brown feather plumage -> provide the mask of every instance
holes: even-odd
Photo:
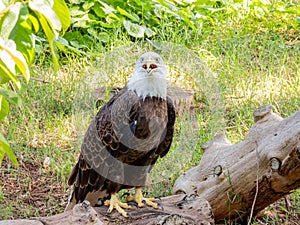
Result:
[[[165,156],[169,150],[173,137],[175,117],[175,111],[174,106],[170,98],[164,99],[156,97],[151,97],[141,98],[133,91],[124,88],[102,107],[90,125],[85,135],[81,148],[81,153],[78,161],[71,173],[68,184],[73,186],[73,192],[71,196],[66,210],[70,209],[77,203],[88,200],[94,205],[102,198],[108,198],[110,194],[115,193],[124,188],[128,188],[136,186],[144,186],[146,181],[147,175],[159,157]]]

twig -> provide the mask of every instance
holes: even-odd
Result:
[[[16,93],[16,91],[15,87],[14,87],[12,82],[10,81],[8,82],[10,87],[12,90],[12,91]]]
[[[32,80],[44,83],[49,83],[51,82],[43,79],[32,77],[30,77],[30,80]],[[25,78],[22,76],[17,76],[17,78]]]

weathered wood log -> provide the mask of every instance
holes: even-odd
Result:
[[[233,145],[227,140],[224,133],[217,136],[203,147],[204,151],[200,164],[184,173],[176,182],[173,189],[174,193],[184,193],[189,194],[193,193],[208,200],[213,210],[216,222],[225,219],[233,219],[233,218],[246,221],[251,211],[255,214],[285,195],[300,187],[300,111],[295,112],[294,114],[285,119],[272,112],[272,106],[266,105],[261,107],[254,112],[254,124],[245,140],[240,143]]]
[[[176,225],[197,225],[201,224],[206,225],[214,224],[213,214],[210,205],[206,200],[194,195],[186,196],[188,195],[175,195],[162,198],[161,203],[165,209],[161,210],[156,210],[150,207],[140,208],[134,208],[126,211],[131,212],[131,218],[123,218],[118,212],[114,211],[108,215],[106,206],[94,208],[90,206],[89,202],[85,201],[82,203],[74,206],[73,210],[69,211],[49,217],[33,218],[29,220],[1,221],[0,225],[12,224],[17,225],[29,224],[44,225],[96,225],[138,225],[157,225],[161,224]]]

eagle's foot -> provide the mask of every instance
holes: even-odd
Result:
[[[136,188],[136,191],[134,196],[127,196],[126,200],[129,202],[136,202],[138,207],[144,207],[148,206],[152,207],[156,209],[160,209],[159,208],[163,209],[163,208],[161,204],[156,202],[156,200],[159,198],[145,198],[142,193],[142,188]]]
[[[132,215],[124,210],[125,209],[129,209],[132,207],[126,203],[121,202],[117,197],[116,194],[112,194],[110,200],[106,200],[104,203],[105,206],[109,206],[107,212],[110,213],[115,209],[123,216],[126,218],[132,217],[130,216]]]

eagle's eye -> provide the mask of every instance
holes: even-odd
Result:
[[[142,68],[146,70],[147,69],[147,65],[145,63],[144,65],[143,63]]]
[[[150,65],[150,69],[154,69],[158,67],[156,66],[158,65],[152,64]]]
[[[155,58],[156,62],[159,62],[159,58]]]

